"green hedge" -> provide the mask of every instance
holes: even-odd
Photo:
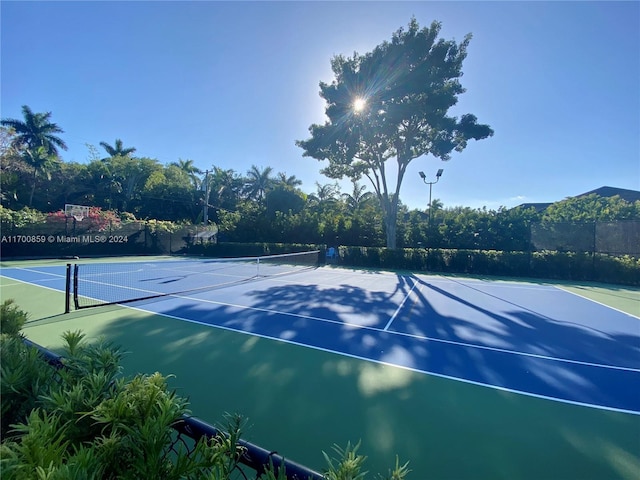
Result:
[[[311,244],[295,244],[273,243],[242,243],[221,242],[217,243],[192,244],[186,251],[190,255],[201,255],[209,257],[232,258],[258,256],[292,253],[303,252],[311,250],[320,250],[323,258],[325,254],[325,247]]]
[[[550,251],[534,252],[512,252],[492,250],[452,249],[389,249],[381,247],[342,247],[338,248],[336,259],[327,260],[328,263],[349,267],[482,275],[541,278],[578,281],[590,281],[628,285],[640,285],[640,258],[629,256],[613,256],[601,254]],[[322,261],[325,257],[326,247],[309,244],[239,243],[220,243],[212,244],[192,245],[187,253],[212,257],[235,257],[267,255],[305,251],[319,249]]]
[[[580,281],[591,281],[629,285],[640,285],[640,258],[628,256],[613,256],[602,254],[546,251],[540,252],[510,252],[491,250],[435,249],[399,249],[393,250],[377,247],[339,247],[335,264],[352,267],[374,268],[482,275],[542,278]]]

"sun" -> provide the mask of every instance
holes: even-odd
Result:
[[[353,102],[353,108],[356,113],[360,112],[364,110],[366,106],[366,101],[364,98],[358,97]]]

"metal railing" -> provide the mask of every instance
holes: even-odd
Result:
[[[287,480],[324,480],[324,476],[317,472],[295,462],[286,459],[275,451],[270,451],[252,443],[239,439],[238,444],[243,452],[239,459],[241,465],[236,472],[239,478],[247,480],[251,478],[258,480],[263,478],[268,469],[277,472],[284,468]],[[181,444],[189,455],[193,450],[197,442],[204,438],[210,439],[218,437],[225,433],[196,417],[186,415],[182,415],[181,419],[172,426],[175,433],[172,444],[167,448],[177,452],[176,445]],[[37,349],[45,360],[55,369],[65,368],[63,357],[23,337],[24,342],[27,346]]]

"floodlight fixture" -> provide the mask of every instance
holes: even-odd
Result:
[[[428,221],[429,229],[431,226],[431,220],[432,214],[431,216],[432,204],[432,186],[438,182],[443,173],[443,169],[438,169],[436,175],[435,181],[429,182],[427,181],[425,173],[422,171],[419,172],[419,174],[425,184],[429,185],[429,203],[428,208],[429,206],[428,215],[429,213]]]

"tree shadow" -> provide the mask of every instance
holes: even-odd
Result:
[[[163,314],[140,319],[122,318],[104,325],[103,333],[131,353],[125,362],[127,372],[160,372],[177,374],[173,383],[181,394],[189,397],[194,414],[214,424],[226,412],[240,412],[250,417],[247,439],[314,468],[323,468],[321,451],[362,438],[371,471],[386,471],[398,452],[403,460],[408,460],[416,478],[495,478],[506,470],[518,478],[540,478],[553,476],[561,464],[573,479],[611,476],[612,461],[599,455],[584,458],[584,452],[570,439],[583,438],[629,453],[635,435],[617,413],[604,414],[586,408],[575,414],[574,407],[444,379],[440,375],[502,386],[521,378],[523,385],[548,391],[577,392],[601,402],[610,401],[609,394],[598,398],[601,380],[557,362],[446,342],[468,343],[475,336],[478,345],[496,348],[528,348],[553,357],[572,352],[571,342],[599,352],[618,341],[617,337],[604,337],[574,325],[550,322],[548,317],[514,308],[495,313],[413,275],[397,275],[390,288],[373,289],[370,285],[383,285],[383,276],[370,273],[372,282],[366,289],[350,281],[289,284],[262,282],[192,296],[203,300],[198,303],[189,298],[170,298],[136,304],[136,308]],[[482,316],[486,321],[466,318],[458,307],[449,313],[418,287],[425,288]],[[393,314],[395,318],[389,332],[383,329]],[[632,336],[621,343],[634,347]],[[411,369],[438,373],[426,376]],[[411,301],[399,307],[410,291]]]
[[[628,385],[638,385],[638,337],[630,333],[615,333],[585,327],[578,322],[555,319],[509,300],[455,284],[449,290],[413,275],[381,275],[373,281],[380,289],[362,288],[353,280],[336,284],[306,282],[301,284],[258,282],[251,287],[230,287],[222,291],[193,294],[201,303],[194,303],[191,297],[150,302],[148,308],[155,312],[219,327],[232,331],[243,332],[358,358],[482,384],[551,398],[624,410],[640,411],[639,402]],[[406,302],[411,291],[413,300]]]

